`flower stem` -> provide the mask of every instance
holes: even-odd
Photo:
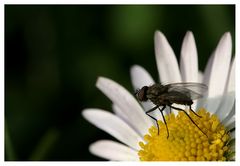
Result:
[[[6,153],[5,158],[5,160],[15,161],[17,160],[17,156],[14,149],[11,138],[10,137],[9,129],[8,128],[6,120],[5,122],[5,155]]]
[[[32,153],[29,158],[29,160],[40,161],[40,160],[44,160],[45,157],[56,141],[59,135],[59,131],[55,129],[51,128],[49,129],[48,129],[39,142],[35,149]]]

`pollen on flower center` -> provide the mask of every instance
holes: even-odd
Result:
[[[176,117],[173,113],[165,116],[167,123],[169,131],[169,138],[167,138],[167,133],[165,125],[162,121],[158,121],[160,129],[159,136],[157,133],[157,128],[153,125],[149,130],[149,134],[145,135],[144,139],[147,143],[139,142],[141,149],[138,154],[141,161],[223,161],[227,160],[227,156],[229,149],[228,142],[229,144],[230,137],[224,126],[220,122],[218,118],[214,115],[209,115],[211,114],[202,108],[196,113],[202,117],[200,118],[192,113],[189,114],[194,121],[202,130],[206,135],[203,134],[190,120],[182,111]]]

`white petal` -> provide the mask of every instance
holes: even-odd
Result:
[[[135,65],[131,68],[130,72],[131,74],[131,78],[134,89],[142,88],[144,86],[149,86],[155,84],[154,80],[153,79],[149,73],[142,67],[137,65]],[[149,101],[147,102],[141,102],[141,104],[143,107],[144,108],[145,112],[156,106],[151,102]],[[162,120],[162,118],[159,113],[158,111],[154,111],[153,114],[155,118]]]
[[[203,73],[200,71],[198,71],[198,82],[201,83],[203,82]]]
[[[129,126],[133,127],[132,124],[131,124],[129,119],[124,112],[124,111],[121,110],[117,105],[113,104],[113,110],[116,115],[122,119],[128,124],[129,124]],[[146,111],[145,112],[148,110],[149,110],[154,107],[156,106],[153,103],[149,102],[143,102],[142,104]],[[154,111],[150,114],[157,119],[163,121],[163,119],[159,111],[157,110]],[[149,117],[152,121],[156,126],[156,122],[153,119]],[[166,108],[164,112],[164,116],[166,113],[166,112],[168,109]]]
[[[188,31],[185,36],[183,42],[181,50],[180,67],[180,69],[182,77],[182,81],[185,82],[198,82],[198,63],[197,50],[194,37],[191,31]],[[192,106],[192,109],[195,110],[197,102],[196,100]]]
[[[235,121],[235,101],[232,109],[225,119],[224,118],[222,122],[225,126],[230,124]]]
[[[207,85],[209,84],[209,82],[211,74],[212,67],[214,56],[214,52],[213,52],[208,60],[207,64],[205,68],[204,73],[202,80],[204,80],[202,82]]]
[[[164,35],[159,31],[157,31],[156,30],[154,39],[155,47],[155,54],[158,70],[160,78],[160,81],[165,84],[168,83],[180,82],[182,81],[181,78],[178,64],[174,53],[172,49]]]
[[[143,87],[144,86],[149,86],[155,83],[153,79],[149,73],[142,67],[138,65],[133,65],[135,66],[132,66],[130,70],[131,78],[134,89],[139,89]]]
[[[130,121],[128,117],[124,112],[125,111],[123,111],[115,104],[113,104],[112,107],[113,110],[116,115],[122,119],[132,127],[133,127],[131,123],[128,122]]]
[[[206,102],[206,98],[204,97],[202,98],[194,101],[194,102],[192,106],[192,109],[197,111],[198,109],[203,107],[203,106]],[[196,82],[202,83],[203,81],[203,73],[200,71],[198,71],[198,81]]]
[[[217,112],[216,113],[220,119],[221,120],[225,119],[228,115],[232,109],[235,101],[235,58],[232,63],[232,66],[229,75],[228,81],[226,86],[224,95],[222,99],[222,101],[219,107]]]
[[[208,98],[219,98],[219,100],[215,100],[214,102],[209,102],[208,103],[209,99],[206,106],[207,110],[213,113],[215,113],[221,101],[221,96],[223,95],[225,86],[226,85],[229,69],[231,57],[232,44],[230,32],[224,34],[219,43],[213,55],[211,65],[208,65],[207,68],[206,75],[204,75],[204,83],[208,83],[208,89],[209,87],[208,94]]]
[[[149,101],[145,102],[143,102],[141,103],[145,111],[146,112],[156,106],[156,105]],[[153,115],[156,119],[161,120],[163,120],[161,115],[159,111],[158,110],[157,108],[156,110],[151,113],[151,115]],[[154,125],[155,123],[155,122],[152,118]]]
[[[227,126],[235,122],[235,115],[232,115],[232,116],[225,120],[224,121],[224,125]]]
[[[114,103],[112,107],[115,114],[122,119],[133,128],[134,128],[130,122],[130,121],[127,115],[115,104]],[[152,104],[154,103],[148,102],[143,102],[141,103],[145,109],[145,112],[156,106],[157,105]],[[159,111],[157,110],[154,111],[150,114],[155,117],[157,119],[163,121],[163,119]],[[165,108],[164,115],[168,113],[169,113],[168,108]],[[155,122],[156,123],[154,120],[149,117],[156,126]]]
[[[226,123],[224,123],[224,125],[228,131],[232,131],[230,133],[231,139],[234,139],[235,137],[236,126],[235,128],[236,125],[235,120],[235,116],[236,115],[232,116],[230,120]]]
[[[232,122],[231,122],[228,124],[224,124],[227,130],[231,130],[230,135],[232,140],[233,139],[235,138],[235,133],[236,129],[235,124],[235,116],[231,119],[233,119]]]
[[[137,150],[140,148],[138,144],[139,141],[143,141],[141,137],[127,124],[121,119],[113,114],[109,112],[98,109],[87,109],[82,112],[83,116],[83,117],[96,126],[101,129],[112,135],[114,137],[120,141],[133,148]]]
[[[211,74],[211,69],[214,57],[214,53],[212,53],[212,54],[208,60],[207,64],[205,68],[204,75],[201,77],[201,74],[200,76],[201,78],[199,78],[203,81],[200,81],[206,85],[210,84],[209,83],[210,78]],[[208,94],[205,94],[204,97],[197,100],[197,106],[196,108],[198,109],[203,107],[206,108],[207,100],[211,100],[213,102],[215,101],[212,99],[208,99]],[[209,109],[208,111],[210,111]]]
[[[97,81],[96,85],[108,98],[112,100],[112,102],[118,106],[129,118],[129,123],[131,123],[134,127],[142,136],[148,133],[148,129],[153,125],[152,121],[146,116],[143,110],[135,98],[124,88],[122,86],[111,80],[103,77],[99,77]]]
[[[224,126],[228,129],[226,130],[231,130],[236,128],[235,125],[236,127],[235,122],[235,116],[232,118],[234,119],[231,123],[227,124],[224,124]]]
[[[194,37],[191,31],[188,31],[185,36],[184,40],[183,41],[181,52],[180,67],[182,77],[182,81],[185,82],[198,82],[198,63],[197,50],[195,42]]]
[[[235,130],[231,132],[230,133],[231,139],[235,139],[236,133],[235,135]],[[234,149],[235,149],[235,148],[234,147]]]
[[[109,140],[100,140],[90,145],[89,149],[91,153],[95,155],[109,160],[120,161],[139,161],[139,158],[136,151],[120,143]]]

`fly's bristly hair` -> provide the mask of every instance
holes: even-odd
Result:
[[[137,88],[133,93],[135,97],[140,90],[140,88]]]

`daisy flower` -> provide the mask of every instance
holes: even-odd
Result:
[[[180,161],[184,160],[189,161],[222,161],[235,160],[235,59],[231,60],[232,44],[230,32],[225,33],[220,40],[216,48],[210,57],[203,73],[198,69],[198,56],[195,41],[192,32],[187,32],[184,38],[181,50],[180,65],[178,65],[175,55],[165,36],[161,32],[156,31],[154,36],[156,61],[161,83],[201,82],[209,87],[205,99],[194,101],[192,107],[201,117],[194,116],[189,110],[189,114],[199,128],[204,131],[205,135],[194,125],[184,113],[173,110],[170,114],[169,110],[164,111],[169,131],[169,137],[168,139],[165,125],[159,111],[155,111],[154,115],[158,120],[160,131],[159,135],[155,122],[144,113],[155,106],[151,102],[139,103],[134,96],[123,87],[112,80],[103,77],[99,77],[96,83],[97,88],[101,90],[112,102],[113,113],[108,111],[96,108],[90,108],[83,110],[82,114],[84,118],[97,127],[103,130],[116,138],[119,142],[111,140],[98,140],[90,145],[89,150],[93,154],[108,160],[123,161]],[[155,82],[148,72],[142,67],[138,65],[134,65],[131,69],[131,78],[134,89],[140,88],[144,86],[153,85]],[[178,104],[177,106],[188,111],[186,107]]]

